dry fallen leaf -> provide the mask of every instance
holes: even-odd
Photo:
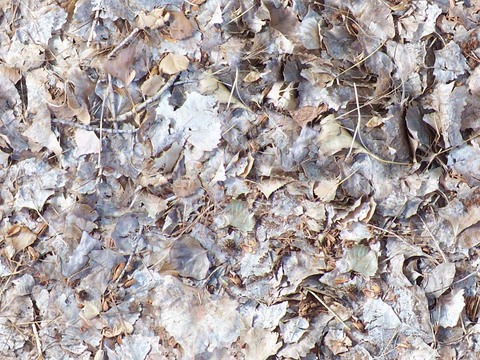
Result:
[[[166,74],[170,75],[178,73],[187,69],[189,64],[189,60],[186,56],[169,53],[161,60],[159,66],[159,70]]]
[[[180,40],[185,39],[191,36],[195,31],[195,29],[191,22],[187,19],[183,12],[174,11],[170,13],[171,15],[171,23],[169,27],[168,26],[168,31],[171,37],[176,40]]]
[[[373,276],[376,274],[378,267],[378,263],[377,254],[372,250],[368,247],[363,245],[354,245],[352,248],[347,250],[344,256],[344,260],[345,259],[349,265],[349,269],[358,273],[368,278]]]
[[[25,226],[21,225],[15,225],[9,229],[6,239],[7,244],[13,247],[16,252],[22,251],[35,242],[37,235]]]

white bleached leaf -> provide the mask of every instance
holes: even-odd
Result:
[[[192,156],[198,159],[202,156],[204,152],[214,150],[217,146],[221,137],[221,125],[217,115],[217,111],[215,107],[217,100],[212,96],[204,96],[196,92],[188,93],[185,103],[180,108],[174,111],[170,110],[168,112],[164,111],[163,106],[158,108],[159,115],[167,117],[171,119],[174,129],[182,132],[186,141],[193,146]]]
[[[35,159],[29,159],[19,163],[19,170],[22,174],[18,182],[21,184],[15,197],[15,205],[16,209],[27,208],[34,210],[41,210],[48,198],[54,194],[56,190],[65,185],[64,171],[51,168],[48,164],[41,162],[35,161]]]
[[[268,330],[257,328],[251,328],[247,333],[244,339],[246,346],[246,351],[245,360],[266,360],[270,355],[275,355],[282,344],[281,342],[277,342],[278,340],[278,333],[272,332]]]
[[[77,129],[75,133],[75,140],[77,147],[75,150],[75,157],[79,157],[86,154],[99,153],[101,148],[101,144],[100,140],[94,131],[89,131],[81,129]]]
[[[238,302],[226,296],[211,295],[198,289],[183,284],[176,278],[168,275],[161,278],[154,290],[155,292],[152,298],[152,308],[157,310],[158,321],[184,350],[187,358],[194,358],[196,354],[206,351],[210,352],[216,349],[230,346],[238,337],[243,327],[240,315],[237,310]]]
[[[392,308],[387,304],[380,299],[368,299],[363,308],[363,320],[366,325],[366,329],[376,329],[380,331],[383,329],[394,329],[398,328],[401,324],[400,320]]]
[[[310,325],[307,319],[300,317],[296,317],[291,319],[290,319],[284,323],[280,323],[280,327],[283,339],[287,343],[297,343],[305,333],[308,329]]]

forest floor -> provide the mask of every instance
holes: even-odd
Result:
[[[479,1],[375,0],[283,0],[0,0],[0,222],[0,358],[5,359],[310,359],[477,359],[480,352],[479,297],[480,235],[480,8]]]

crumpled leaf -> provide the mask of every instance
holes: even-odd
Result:
[[[435,62],[434,73],[437,81],[444,84],[453,80],[458,76],[463,74],[468,68],[465,58],[462,53],[460,46],[455,42],[451,41],[442,49],[435,51],[436,58]]]
[[[26,25],[17,30],[20,37],[24,39],[28,38],[34,43],[47,45],[52,36],[52,33],[60,29],[61,29],[67,18],[66,12],[60,7],[57,5],[51,4],[44,6],[40,6],[37,10],[25,12],[27,16],[24,20]]]
[[[27,227],[22,225],[17,224],[10,228],[7,234],[6,239],[6,243],[14,248],[16,252],[22,251],[35,242],[37,235],[33,232]]]
[[[324,339],[325,344],[333,353],[335,355],[341,354],[347,352],[352,345],[351,339],[346,335],[344,330],[330,330],[327,334]]]
[[[359,273],[367,278],[375,275],[377,271],[378,267],[378,261],[376,252],[372,250],[368,247],[363,245],[354,245],[352,248],[347,250],[344,256],[345,261],[349,264],[349,270]]]
[[[308,354],[308,353],[321,338],[326,325],[334,317],[329,313],[325,313],[317,316],[310,321],[311,327],[311,331],[307,332],[299,341],[288,345],[284,347],[279,351],[277,355],[278,357],[298,359]]]
[[[462,145],[463,139],[460,131],[461,123],[458,119],[461,118],[462,113],[466,104],[465,98],[468,93],[465,87],[454,88],[454,82],[447,84],[438,84],[433,91],[425,100],[425,107],[436,111],[424,116],[424,121],[426,122],[442,136],[446,147]]]
[[[138,13],[136,19],[135,17],[135,22],[136,26],[140,29],[144,29],[148,28],[153,30],[164,27],[170,16],[169,13],[165,12],[165,9],[161,8],[156,8],[152,10],[147,12],[147,11],[142,10]]]

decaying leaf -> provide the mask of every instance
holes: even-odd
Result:
[[[199,280],[201,280],[205,278],[211,265],[206,251],[197,240],[190,236],[184,235],[173,242],[169,254],[168,267],[176,271],[180,276],[189,277]]]
[[[281,342],[278,342],[278,334],[264,329],[255,328],[251,328],[247,333],[244,339],[246,345],[246,349],[245,360],[266,360],[270,356],[276,354],[278,349],[282,346]]]
[[[247,204],[245,202],[238,200],[233,200],[215,220],[217,224],[220,228],[231,226],[239,230],[244,233],[246,233],[254,229],[255,221],[254,214],[250,214]]]
[[[377,254],[372,250],[368,247],[363,245],[354,245],[351,249],[347,250],[343,258],[348,262],[350,271],[355,271],[368,278],[375,275],[377,271],[378,267],[378,263]]]

